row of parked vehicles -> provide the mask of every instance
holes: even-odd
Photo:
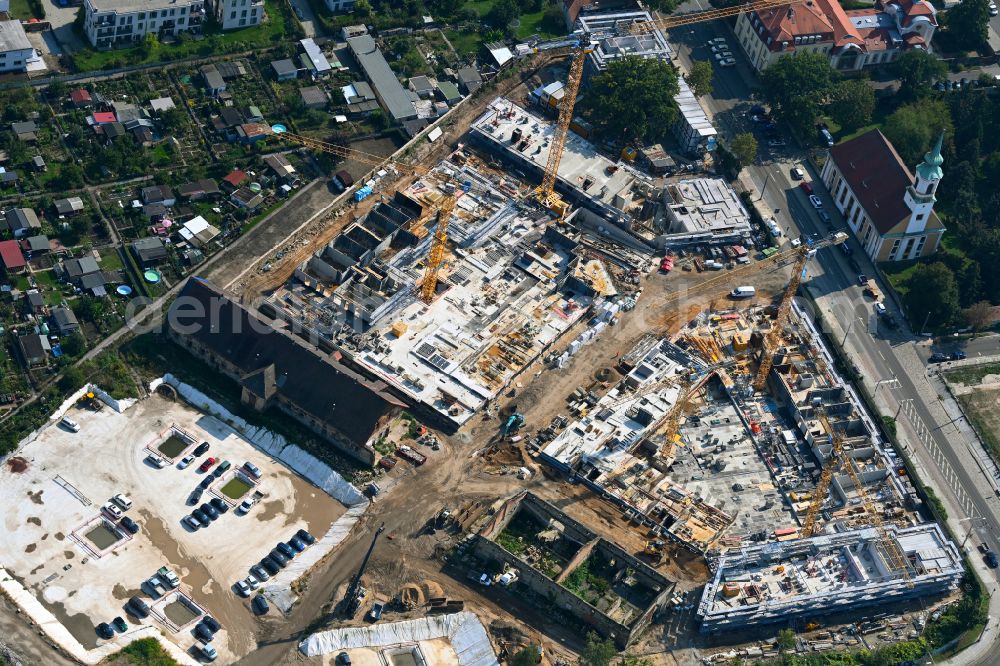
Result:
[[[315,543],[315,538],[306,529],[299,529],[288,542],[279,542],[269,554],[263,557],[259,563],[250,567],[250,574],[244,579],[235,582],[235,589],[242,596],[247,597],[263,583],[287,566],[296,555],[302,552],[309,546]]]
[[[101,507],[104,514],[114,520],[118,521],[119,525],[133,535],[138,533],[140,529],[139,525],[132,519],[124,514],[132,507],[132,502],[130,498],[123,494],[117,494]]]

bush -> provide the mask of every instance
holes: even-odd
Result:
[[[157,639],[153,638],[144,638],[132,642],[118,653],[110,657],[109,661],[115,663],[122,663],[138,666],[178,666],[178,662],[169,655]]]

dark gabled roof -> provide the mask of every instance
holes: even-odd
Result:
[[[274,365],[275,383],[281,396],[318,420],[328,424],[359,445],[366,443],[381,424],[381,419],[404,405],[388,393],[384,384],[369,381],[320,351],[275,328],[232,301],[219,289],[199,278],[190,278],[167,314],[168,325],[180,336],[190,336],[213,353],[235,366],[244,378],[270,365]]]
[[[200,194],[216,194],[220,192],[217,182],[212,179],[206,178],[200,180],[185,184],[178,187],[178,194],[184,197],[188,197]]]
[[[269,399],[278,392],[275,366],[273,363],[254,371],[244,376],[241,380],[241,385],[255,395],[265,400]]]
[[[135,241],[132,245],[133,250],[140,259],[145,262],[150,261],[158,261],[167,258],[167,252],[161,240],[155,237],[147,237]]]
[[[48,237],[44,235],[36,235],[28,238],[23,241],[22,246],[26,246],[27,249],[33,252],[50,251],[50,245]]]
[[[227,128],[235,126],[243,123],[244,119],[241,113],[236,108],[230,107],[226,107],[220,110],[220,117]]]
[[[65,330],[72,327],[78,327],[79,323],[75,313],[69,308],[58,306],[51,309],[51,315],[56,327],[60,330]]]
[[[30,334],[18,337],[18,344],[25,359],[28,360],[35,358],[44,358],[45,352],[39,334]]]
[[[907,188],[914,183],[913,176],[889,141],[877,128],[859,136],[832,147],[830,153],[832,159],[880,234],[887,233],[912,213],[903,199]]]
[[[65,260],[63,264],[64,269],[70,279],[75,279],[87,274],[93,273],[100,270],[99,266],[96,261],[92,256],[84,256],[84,257],[69,259]]]
[[[88,273],[82,276],[80,280],[80,286],[84,289],[93,289],[97,287],[103,287],[106,283],[105,277],[99,270],[98,272]]]

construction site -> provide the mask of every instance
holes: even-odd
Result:
[[[796,299],[809,259],[846,241],[844,232],[773,247],[732,186],[712,173],[665,175],[654,168],[663,150],[615,154],[595,144],[573,110],[588,62],[591,74],[622,53],[669,59],[671,48],[656,29],[610,35],[615,20],[584,16],[598,36],[587,48],[563,41],[572,58],[559,86],[543,83],[553,72],[542,72],[519,93],[490,95],[450,144],[416,166],[385,162],[330,230],[301,245],[253,288],[270,285],[257,309],[355,373],[380,383],[423,424],[415,441],[378,455],[368,491],[391,526],[373,556],[378,530],[346,596],[364,586],[398,618],[474,608],[498,646],[513,621],[528,627],[523,638],[571,645],[592,629],[624,649],[677,639],[662,628],[689,609],[694,628],[685,646],[699,648],[731,629],[751,629],[790,617],[817,623],[831,610],[863,618],[872,604],[916,599],[939,604],[955,590],[964,571],[958,549],[933,522],[901,456],[882,436],[853,389],[838,373],[822,336]],[[350,628],[304,644],[303,652],[326,663],[341,646],[372,662],[390,637],[361,636]],[[398,454],[430,440],[448,453],[424,466],[427,456]],[[713,136],[692,108],[687,129],[697,127],[696,153]],[[302,145],[332,153],[343,149],[312,141]],[[440,640],[430,631],[411,640]],[[404,438],[388,429],[381,439]]]

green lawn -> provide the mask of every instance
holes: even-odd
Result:
[[[13,18],[26,20],[35,16],[31,10],[27,0],[11,0],[9,11],[11,17]]]
[[[111,271],[120,270],[124,267],[118,252],[111,248],[101,251],[101,258],[99,262],[100,268],[105,271]]]
[[[173,44],[162,44],[150,50],[139,47],[106,51],[99,51],[89,48],[73,54],[74,67],[78,71],[92,71],[157,62],[165,62],[196,56],[204,57],[240,51],[269,49],[296,37],[299,30],[286,4],[273,0],[264,0],[268,20],[259,26],[222,33],[207,34],[204,38],[196,40],[183,40]]]
[[[237,500],[243,497],[252,487],[252,486],[239,478],[233,478],[220,489],[223,494],[233,500]]]
[[[447,30],[446,36],[459,56],[463,56],[469,54],[475,54],[479,52],[483,42],[481,32],[472,32]]]
[[[533,35],[537,34],[542,38],[552,38],[564,35],[565,31],[564,26],[558,25],[553,25],[551,21],[545,21],[545,8],[535,13],[522,15],[520,18],[520,24],[515,33],[516,39],[525,39]]]
[[[59,289],[59,283],[54,271],[50,270],[34,271],[33,276],[40,287],[47,287],[55,289]]]

